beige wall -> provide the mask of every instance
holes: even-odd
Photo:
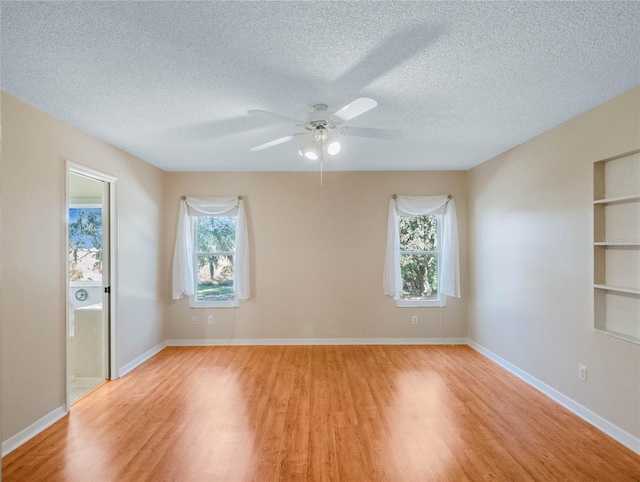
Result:
[[[636,437],[640,436],[640,346],[593,331],[593,272],[592,235],[593,161],[640,148],[640,86],[629,91],[469,171],[470,265],[469,334],[471,339],[613,423]],[[578,381],[578,367],[583,362],[588,368],[588,383]]]
[[[65,194],[66,159],[117,176],[118,280],[119,294],[118,315],[119,368],[163,341],[162,315],[165,271],[161,258],[163,247],[162,225],[164,172],[145,163],[2,92],[1,102],[2,130],[2,229],[0,236],[2,259],[1,295],[2,343],[2,436],[4,441],[64,404],[65,400],[65,373],[66,305],[64,244],[66,235]]]
[[[241,301],[239,309],[189,309],[188,300],[170,301],[166,311],[166,333],[168,339],[227,338],[232,335],[235,316],[235,337],[241,339],[284,338],[363,338],[466,337],[467,249],[465,172],[439,172],[325,172],[324,186],[320,186],[320,173],[282,172],[262,173],[168,173],[166,194],[168,243],[165,262],[168,269],[172,260],[180,195],[209,196],[240,194],[244,196],[248,215],[251,250],[252,297],[249,301]],[[460,249],[462,273],[462,299],[449,299],[447,308],[397,308],[393,299],[382,293],[382,279],[386,240],[388,204],[392,193],[417,195],[454,194],[460,231]],[[214,315],[215,325],[208,325],[205,320],[210,313]],[[412,325],[410,319],[414,314],[419,316],[419,325]],[[190,325],[190,316],[197,316],[197,325]],[[166,292],[169,300],[169,285],[167,280]]]
[[[3,441],[64,404],[65,372],[65,159],[117,176],[119,368],[167,339],[243,339],[296,338],[452,338],[469,336],[475,341],[635,436],[640,436],[640,346],[593,332],[592,255],[592,162],[640,147],[640,88],[636,88],[468,172],[328,172],[321,188],[318,173],[166,173],[2,93],[2,205],[0,311],[2,322],[2,433]],[[235,310],[189,309],[187,300],[170,300],[170,275],[179,198],[183,194],[198,196],[241,194],[245,196],[251,240],[252,297]],[[462,299],[450,299],[447,308],[397,308],[394,301],[381,293],[388,203],[391,194],[454,194],[460,231]],[[577,381],[578,363],[589,366],[588,383]],[[212,326],[204,321],[210,313],[216,319]],[[420,316],[418,326],[410,323],[413,314]]]

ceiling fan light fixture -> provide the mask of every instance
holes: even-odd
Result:
[[[314,140],[310,140],[303,144],[302,148],[298,151],[301,156],[306,159],[314,161],[319,159],[320,155],[319,156],[319,151],[318,144]]]
[[[339,153],[341,149],[341,145],[339,141],[334,141],[330,143],[329,143],[327,147],[327,151],[329,155],[335,155]]]

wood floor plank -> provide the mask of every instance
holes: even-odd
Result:
[[[3,481],[298,481],[480,481],[487,480],[548,481],[640,481],[640,457],[473,350],[464,346],[254,346],[250,347],[169,347],[123,378],[106,384],[72,406],[72,413],[3,458]]]

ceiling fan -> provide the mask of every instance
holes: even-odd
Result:
[[[335,155],[342,149],[337,134],[345,136],[353,136],[386,139],[398,139],[402,134],[401,130],[355,127],[345,127],[343,124],[376,107],[378,102],[370,98],[361,97],[351,102],[332,114],[327,111],[327,104],[315,104],[305,120],[300,120],[261,110],[249,110],[248,114],[280,122],[290,123],[305,129],[305,132],[296,133],[252,147],[249,151],[258,151],[278,145],[299,138],[303,140],[298,152],[303,157],[310,160],[316,160],[321,159],[324,152],[330,155]]]

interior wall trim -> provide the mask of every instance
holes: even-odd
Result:
[[[474,341],[469,339],[466,343],[472,348],[518,377],[590,424],[612,438],[636,453],[640,456],[640,438],[634,436],[555,389],[526,372],[479,344]]]
[[[285,338],[263,339],[232,339],[170,339],[166,341],[167,346],[285,346],[308,345],[334,345],[338,346],[345,345],[462,345],[467,344],[466,338]]]
[[[62,405],[21,431],[6,440],[2,444],[2,457],[4,457],[11,452],[55,423],[68,414],[64,405]]]
[[[164,341],[136,358],[130,362],[126,364],[118,370],[118,376],[121,377],[125,375],[137,367],[142,364],[165,348],[167,346],[167,341]]]

